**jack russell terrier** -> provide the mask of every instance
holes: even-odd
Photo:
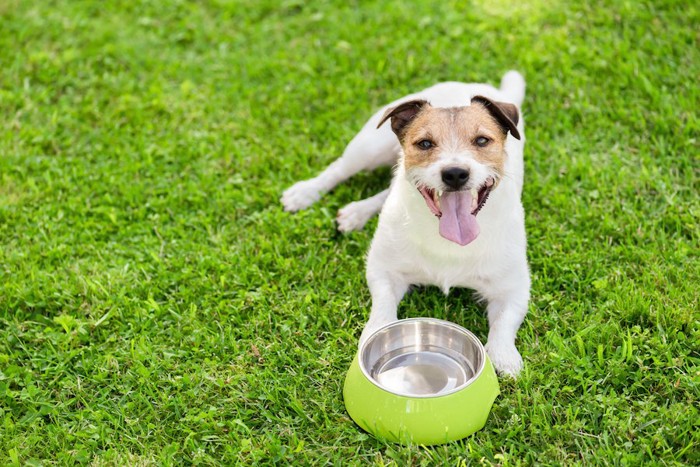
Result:
[[[339,158],[315,178],[297,183],[284,192],[281,201],[288,212],[310,207],[323,194],[361,170],[396,164],[395,172],[390,188],[370,198],[348,204],[337,213],[338,230],[345,232],[361,229],[372,216],[381,211],[377,228],[367,259],[366,276],[372,299],[371,314],[360,339],[361,344],[377,329],[397,319],[398,304],[411,285],[437,285],[447,294],[452,286],[474,289],[479,298],[487,303],[489,331],[486,349],[498,373],[516,376],[524,365],[515,344],[516,334],[527,312],[530,289],[530,277],[526,254],[526,237],[522,204],[524,129],[518,108],[524,99],[525,81],[518,72],[510,71],[503,76],[500,89],[484,84],[445,82],[405,97],[388,105],[372,116]]]

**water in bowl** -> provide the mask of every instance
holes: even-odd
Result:
[[[451,391],[463,385],[473,377],[475,372],[470,362],[463,356],[451,350],[435,346],[427,346],[418,350],[412,346],[394,350],[381,357],[375,364],[370,372],[372,377],[384,388],[394,393],[409,396],[437,396]]]

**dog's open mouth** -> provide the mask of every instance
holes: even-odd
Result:
[[[461,191],[448,191],[442,192],[423,186],[419,190],[431,212],[439,218],[440,234],[445,238],[461,245],[465,245],[473,241],[479,235],[479,227],[475,217],[485,204],[494,185],[494,178],[488,178],[481,188]]]

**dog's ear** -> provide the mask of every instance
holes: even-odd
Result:
[[[506,133],[509,131],[516,139],[521,139],[517,126],[519,115],[517,107],[512,104],[503,102],[493,101],[483,96],[474,96],[471,100],[472,103],[477,102],[483,105],[501,126]]]
[[[401,104],[395,107],[387,109],[377,127],[378,128],[382,126],[385,122],[387,120],[391,118],[391,126],[393,131],[401,141],[402,140],[407,126],[425,106],[431,105],[426,100],[413,100]]]

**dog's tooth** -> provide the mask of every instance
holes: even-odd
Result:
[[[476,199],[478,196],[478,192],[476,188],[472,188],[470,191],[473,198],[474,199]]]

